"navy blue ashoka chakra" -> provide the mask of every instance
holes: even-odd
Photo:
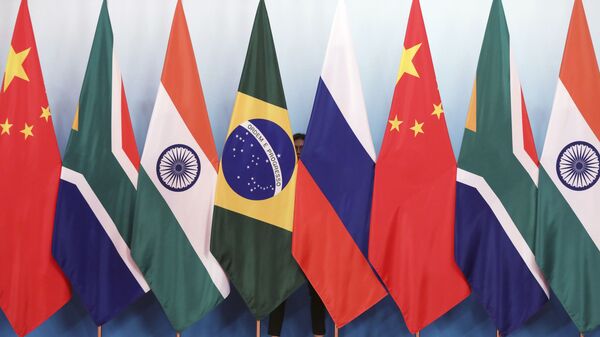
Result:
[[[565,146],[558,156],[556,166],[557,173],[560,180],[565,186],[572,190],[579,191],[587,190],[596,184],[600,175],[600,154],[596,148],[589,143],[582,141],[576,141]]]
[[[198,179],[201,170],[201,166],[199,158],[195,151],[187,145],[181,144],[176,144],[168,147],[162,152],[157,161],[156,169],[159,180],[164,187],[172,191],[179,192],[184,191],[192,187]]]

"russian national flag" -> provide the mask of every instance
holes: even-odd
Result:
[[[342,327],[375,304],[385,296],[386,292],[374,274],[366,258],[369,233],[370,210],[374,173],[375,152],[370,132],[357,64],[354,55],[347,19],[345,3],[341,0],[338,6],[317,91],[298,170],[292,251],[294,256],[327,308],[336,325]]]

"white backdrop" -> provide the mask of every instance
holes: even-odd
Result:
[[[218,150],[221,150],[242,68],[254,15],[258,0],[183,0]],[[48,94],[60,147],[64,150],[85,70],[100,6],[102,0],[29,0],[30,8]],[[422,0],[422,7],[443,103],[455,152],[458,153],[478,57],[491,0]],[[573,0],[503,0],[515,56],[518,65],[538,151],[541,149],[549,117]],[[109,9],[138,146],[142,150],[159,80],[173,12],[176,0],[109,0]],[[270,18],[292,125],[295,132],[304,131],[308,121],[337,0],[266,0]],[[388,114],[411,0],[347,0],[352,30],[375,146],[379,149]],[[4,68],[19,0],[0,0],[0,67]],[[600,0],[584,0],[596,52],[600,56]]]

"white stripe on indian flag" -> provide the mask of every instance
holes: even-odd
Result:
[[[597,206],[600,199],[600,181],[587,190],[579,191],[571,190],[560,181],[556,169],[556,162],[561,151],[569,144],[576,141],[586,141],[600,151],[600,141],[584,119],[564,84],[559,79],[541,160],[542,165],[593,241],[600,251],[600,227],[599,223],[600,215],[600,207]]]
[[[131,182],[134,188],[137,188],[138,172],[134,165],[124,151],[122,141],[122,99],[121,95],[122,91],[122,81],[120,69],[114,48],[113,46],[112,69],[112,84],[111,131],[111,151]]]
[[[548,298],[549,296],[549,288],[538,265],[535,260],[535,256],[531,249],[523,237],[500,200],[488,184],[483,177],[474,174],[459,168],[457,172],[457,181],[477,189],[496,217],[515,248],[534,277]]]
[[[61,174],[61,179],[75,185],[78,189],[100,223],[123,261],[144,292],[149,292],[149,287],[137,265],[132,258],[130,250],[120,234],[114,222],[98,198],[95,194],[83,175],[66,167],[62,167]]]

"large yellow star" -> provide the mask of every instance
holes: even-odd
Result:
[[[42,115],[41,113],[40,118],[44,118],[47,123],[48,121],[48,119],[51,115],[50,109],[49,107],[45,107],[47,108],[42,107]]]
[[[405,73],[419,78],[418,72],[414,65],[413,60],[421,45],[420,43],[408,49],[403,48],[403,51],[401,59],[400,67],[397,79],[398,82]]]
[[[3,91],[5,92],[15,77],[17,77],[26,81],[30,81],[23,67],[23,64],[27,57],[30,51],[30,47],[18,53],[17,54],[11,45],[9,52],[4,79],[4,84]]]
[[[391,124],[390,130],[388,131],[392,131],[395,130],[399,132],[400,131],[399,128],[400,124],[401,124],[404,122],[397,119],[397,115],[396,115],[393,120],[391,120],[387,121]]]
[[[436,115],[439,120],[441,115],[442,114],[444,113],[441,102],[439,105],[433,104],[434,108],[434,110],[431,115]]]
[[[9,124],[8,118],[7,117],[5,121],[2,125],[1,123],[0,126],[2,129],[1,133],[0,134],[1,135],[7,134],[10,135],[10,128],[11,128],[13,124]]]
[[[415,122],[414,126],[409,129],[413,131],[414,131],[414,135],[415,137],[420,133],[424,133],[423,128],[424,122],[420,123],[419,124],[417,120],[415,120]]]
[[[33,137],[33,135],[32,130],[34,126],[33,125],[29,126],[26,122],[24,128],[24,129],[20,131],[20,132],[24,134],[25,139],[26,139],[31,136]]]

